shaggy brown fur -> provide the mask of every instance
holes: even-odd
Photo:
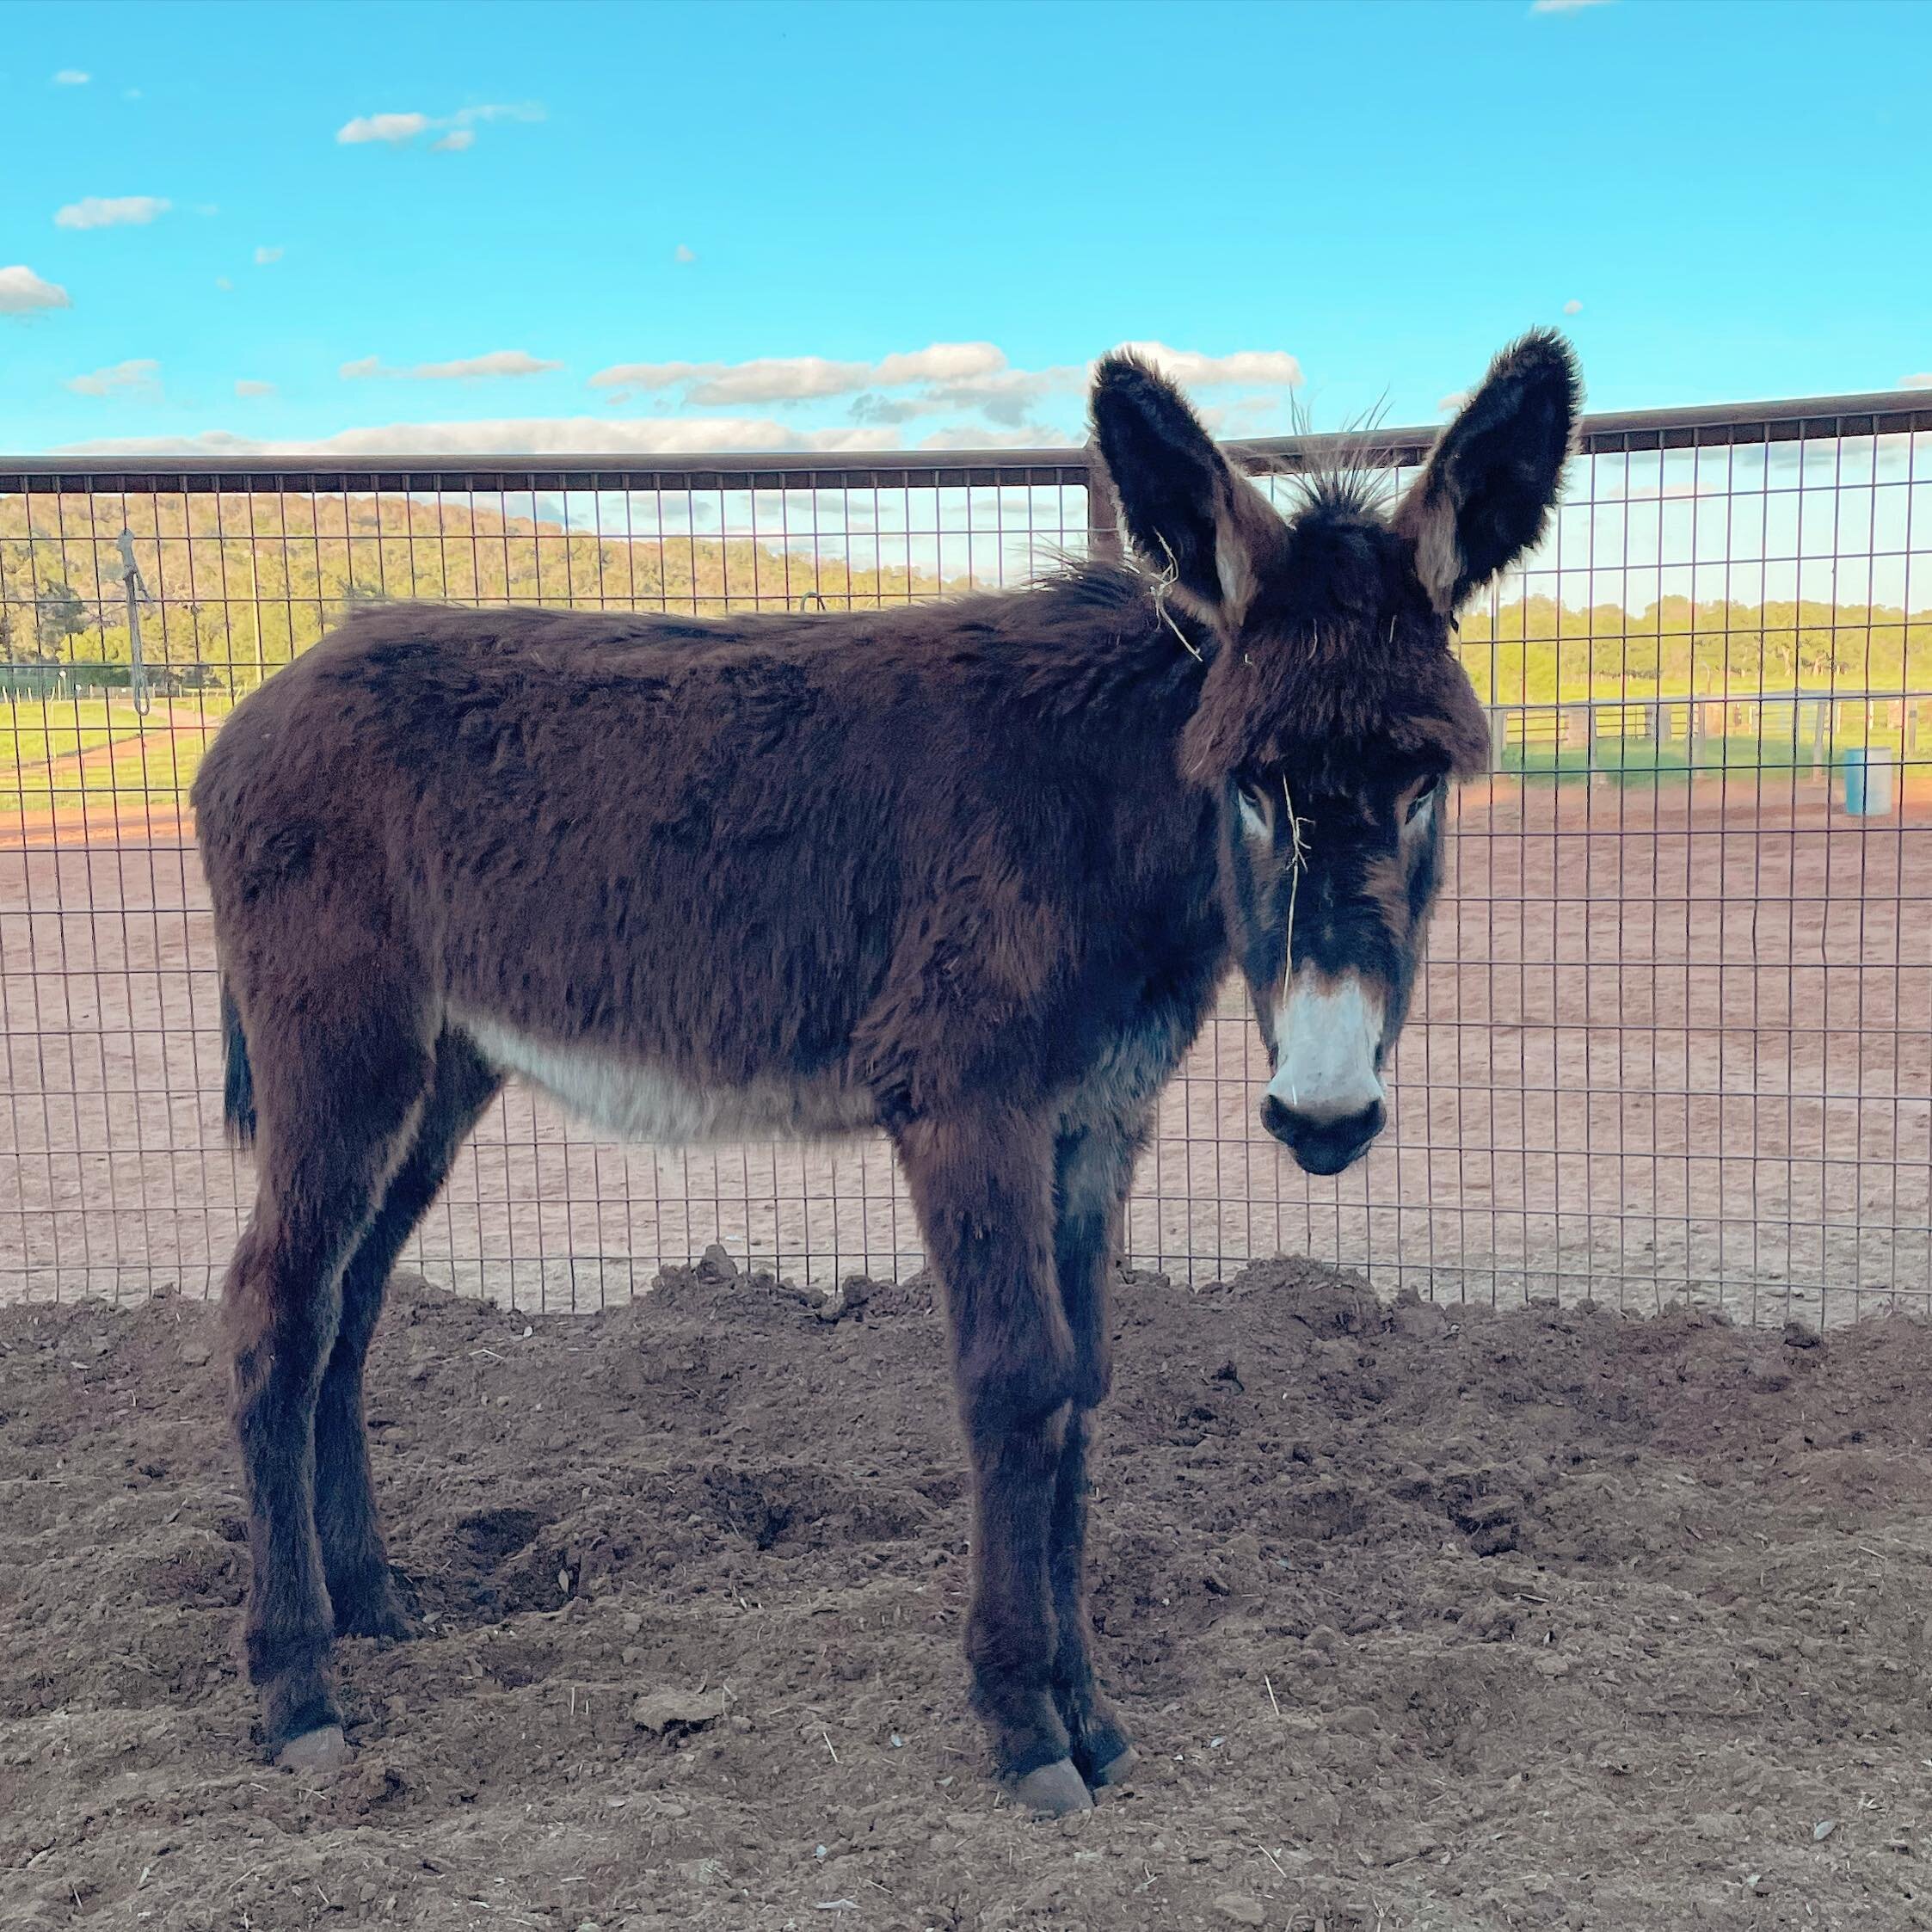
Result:
[[[1307,864],[1312,944],[1396,983],[1418,957],[1441,835],[1401,842],[1400,815],[1479,754],[1482,722],[1416,564],[1429,545],[1373,516],[1284,524],[1223,463],[1176,394],[1128,358],[1110,359],[1096,384],[1096,428],[1137,547],[1174,573],[1186,610],[1147,570],[1095,563],[1031,589],[917,609],[681,623],[660,618],[390,606],[357,616],[237,707],[205,761],[194,793],[223,968],[231,1120],[257,1145],[259,1196],[226,1283],[255,1566],[246,1636],[269,1747],[324,1759],[341,1743],[326,1662],[332,1632],[403,1634],[406,1624],[376,1523],[361,1418],[361,1368],[390,1266],[508,1069],[522,1069],[617,1130],[690,1136],[884,1129],[894,1139],[948,1303],[978,1512],[968,1654],[1000,1775],[1040,1807],[1063,1810],[1123,1770],[1127,1736],[1093,1682],[1080,1566],[1091,1414],[1109,1384],[1105,1291],[1128,1177],[1160,1086],[1197,1034],[1231,958],[1279,977],[1278,862],[1259,862],[1239,790],[1283,780],[1346,804]],[[1531,541],[1556,483],[1547,464],[1518,520]],[[1543,374],[1573,409],[1567,361],[1546,342]],[[1459,557],[1455,478],[1434,551]]]

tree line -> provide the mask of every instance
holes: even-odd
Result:
[[[932,532],[844,532],[819,546],[696,528],[617,535],[477,505],[392,495],[202,495],[132,498],[77,494],[0,497],[0,664],[125,667],[132,655],[118,538],[125,520],[139,525],[133,549],[150,606],[142,614],[143,657],[181,682],[246,687],[307,646],[360,602],[397,598],[588,605],[700,615],[781,606],[848,609],[932,597],[968,587]],[[1665,596],[1640,611],[1607,601],[1583,609],[1538,594],[1470,612],[1461,625],[1459,646],[1481,696],[1509,702],[1553,702],[1612,686],[1642,692],[1839,686],[1901,689],[1932,683],[1932,612],[1794,599],[1752,604]],[[1049,562],[1045,550],[1017,565]]]

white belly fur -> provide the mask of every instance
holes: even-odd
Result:
[[[828,1080],[793,1082],[767,1080],[735,1086],[700,1087],[663,1070],[584,1048],[527,1036],[488,1018],[452,1013],[451,1019],[472,1038],[486,1059],[503,1071],[521,1075],[557,1099],[567,1111],[621,1140],[666,1146],[768,1138],[816,1139],[864,1130],[877,1124],[870,1097]]]

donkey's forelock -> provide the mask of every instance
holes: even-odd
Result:
[[[1240,632],[1216,658],[1183,743],[1185,769],[1202,782],[1215,784],[1243,771],[1294,770],[1307,782],[1327,783],[1389,763],[1428,766],[1466,778],[1485,769],[1490,745],[1486,722],[1465,672],[1449,646],[1447,630],[1415,577],[1411,547],[1381,515],[1365,489],[1344,478],[1320,480],[1310,487],[1258,576],[1258,588]]]

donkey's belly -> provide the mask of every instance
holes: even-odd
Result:
[[[620,1139],[670,1146],[774,1137],[812,1139],[857,1132],[877,1124],[871,1097],[828,1079],[762,1079],[740,1086],[698,1085],[666,1070],[592,1049],[525,1035],[491,1019],[459,1014],[451,1016],[489,1061],[507,1073],[521,1074],[588,1123]]]

